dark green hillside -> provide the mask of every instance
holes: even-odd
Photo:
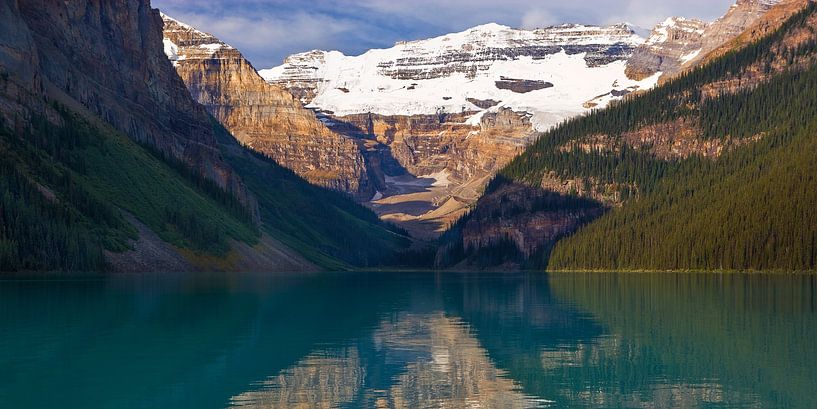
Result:
[[[129,241],[137,236],[135,230],[123,217],[122,211],[126,211],[148,226],[165,241],[196,254],[224,257],[230,252],[229,239],[253,245],[261,234],[252,217],[240,203],[211,183],[196,176],[185,167],[133,142],[122,134],[101,125],[94,125],[64,110],[60,110],[64,126],[58,126],[37,117],[21,131],[13,132],[4,126],[0,127],[0,180],[3,194],[0,215],[0,271],[101,271],[106,269],[104,250],[117,252],[129,249]],[[258,200],[263,229],[323,267],[372,266],[402,248],[408,240],[382,223],[370,212],[341,195],[314,187],[270,161],[254,157],[238,146],[229,134],[221,134],[222,144],[230,161],[240,172]]]
[[[619,210],[613,211],[557,245],[551,256],[550,267],[554,269],[673,270],[817,270],[817,111],[817,67],[806,72],[783,76],[735,100],[738,105],[753,100],[768,101],[768,111],[759,113],[759,118],[784,117],[791,121],[778,120],[779,127],[759,142],[727,154],[717,161],[699,161],[687,164],[674,175],[659,183],[654,191]]]
[[[812,4],[794,16],[776,32],[740,50],[731,52],[707,65],[635,98],[612,104],[609,108],[595,111],[590,115],[573,119],[544,134],[528,149],[500,172],[506,179],[537,184],[545,172],[554,171],[563,176],[594,177],[605,183],[619,182],[634,183],[644,192],[649,192],[656,182],[676,168],[675,163],[658,160],[648,153],[624,146],[617,154],[599,154],[559,150],[567,143],[591,135],[604,134],[616,137],[649,125],[685,118],[698,125],[704,139],[729,137],[740,138],[750,137],[760,133],[802,124],[802,120],[815,102],[813,98],[789,99],[793,94],[802,93],[790,83],[799,75],[797,69],[788,83],[779,82],[776,88],[767,90],[774,96],[751,90],[709,98],[704,97],[704,86],[722,80],[739,76],[750,67],[760,65],[767,75],[774,75],[772,62],[787,63],[817,56],[817,35],[809,20],[817,10],[817,4]],[[791,33],[806,30],[811,34],[810,39],[796,47],[787,47],[781,44]]]
[[[135,229],[122,218],[121,209],[128,212],[155,231],[163,240],[193,252],[223,256],[229,251],[228,238],[254,244],[258,237],[258,231],[242,207],[200,178],[184,174],[117,132],[88,122],[65,111],[60,111],[64,126],[58,126],[38,117],[17,134],[2,126],[1,135],[3,200],[0,257],[0,271],[17,271],[21,270],[98,271],[106,269],[102,250],[121,251],[127,249],[129,239],[135,238]]]
[[[241,147],[227,131],[214,120],[213,122],[225,159],[238,173],[258,199],[263,230],[298,251],[312,261],[326,268],[343,268],[344,263],[355,266],[375,266],[387,261],[410,244],[405,232],[381,221],[372,211],[355,203],[346,195],[309,184],[288,169],[282,167],[269,158]]]
[[[500,196],[510,183],[523,184],[536,192],[543,178],[556,176],[564,181],[578,179],[617,191],[624,206],[611,206],[612,210],[574,235],[560,240],[552,252],[535,253],[540,265],[556,269],[679,270],[691,269],[714,270],[815,270],[817,222],[812,210],[817,204],[817,65],[817,5],[812,3],[775,32],[753,44],[727,54],[706,65],[653,90],[582,117],[573,119],[542,135],[537,142],[500,172],[500,181],[491,184],[482,203],[503,203],[509,200]],[[650,150],[651,146],[632,147],[624,140],[626,134],[651,126],[675,121],[692,125],[698,141],[727,141],[725,153],[717,159],[706,159],[694,153],[685,158],[661,159]],[[605,135],[611,140],[609,149],[589,152],[564,147],[596,135]],[[471,223],[483,226],[499,221],[484,217]],[[505,218],[504,226],[517,222]],[[481,215],[479,204],[472,215]]]

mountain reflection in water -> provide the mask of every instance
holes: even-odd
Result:
[[[322,274],[159,275],[119,276],[96,280],[0,281],[0,402],[11,407],[129,407],[390,408],[439,407],[453,408],[602,407],[809,407],[817,377],[817,310],[815,276],[801,275],[603,274],[540,274],[326,273]]]

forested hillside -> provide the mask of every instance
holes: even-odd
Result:
[[[770,118],[777,120],[762,140],[728,153],[716,161],[700,160],[682,163],[674,174],[661,181],[649,194],[611,212],[558,244],[551,257],[550,267],[554,269],[658,270],[782,270],[791,271],[814,270],[817,249],[817,164],[817,66],[803,72],[789,73],[757,88],[726,99],[747,111],[755,110],[757,121],[745,121],[752,125],[740,127],[741,120],[712,123],[735,132],[752,128]],[[723,118],[741,118],[738,114]]]
[[[379,221],[373,213],[340,194],[310,185],[268,159],[254,157],[219,127],[216,131],[226,159],[233,165],[257,199],[260,224],[252,212],[227,193],[183,165],[147,147],[138,145],[113,129],[90,122],[60,107],[61,126],[37,117],[16,133],[0,123],[0,183],[3,189],[0,235],[0,271],[102,271],[108,269],[105,252],[116,253],[129,250],[138,233],[123,215],[129,214],[192,259],[202,257],[226,260],[221,268],[229,268],[232,242],[242,242],[251,246],[257,244],[262,232],[285,243],[319,266],[338,268],[375,265],[382,262],[404,247],[408,240],[400,232]]]
[[[678,269],[733,270],[757,269],[814,270],[816,219],[810,214],[815,202],[815,141],[817,137],[817,70],[814,66],[817,48],[817,7],[813,2],[774,33],[739,50],[735,50],[656,89],[587,116],[572,120],[542,135],[534,145],[505,168],[469,217],[463,220],[447,245],[458,242],[475,252],[472,237],[490,231],[498,241],[514,241],[525,257],[507,260],[563,269],[674,270]],[[573,214],[574,223],[553,223],[551,209],[530,209],[524,220],[504,210],[517,205],[520,197],[542,196],[542,191],[552,191],[591,198],[601,207],[610,209],[604,216],[580,229],[588,221]],[[578,233],[559,242],[551,255],[550,248],[556,242],[580,228]]]
[[[0,2],[0,264],[0,273],[22,271],[178,271],[255,269],[264,271],[335,269],[380,265],[410,244],[404,233],[378,220],[372,212],[354,203],[350,198],[311,185],[270,160],[254,156],[219,126],[192,97],[163,51],[162,19],[148,0],[75,1],[43,0],[35,2]]]

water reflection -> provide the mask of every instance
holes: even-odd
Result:
[[[342,274],[290,275],[123,276],[91,281],[0,281],[0,406],[109,408],[246,406],[270,408],[537,407],[809,407],[817,380],[817,289],[814,276],[651,274],[383,274],[346,273]]]
[[[355,345],[340,349],[323,350],[307,357],[294,366],[264,381],[260,390],[243,393],[231,400],[234,405],[264,408],[298,408],[365,407],[388,408],[438,407],[527,408],[545,406],[549,401],[523,394],[519,385],[495,367],[463,322],[439,312],[426,314],[398,313],[381,321],[370,337],[358,341]],[[361,358],[361,350],[366,351],[366,359]]]

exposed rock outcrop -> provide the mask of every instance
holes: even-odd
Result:
[[[511,241],[525,258],[530,257],[534,252],[547,246],[565,235],[573,232],[583,224],[601,215],[606,209],[600,205],[588,202],[581,206],[561,206],[548,204],[555,201],[569,200],[554,194],[555,190],[539,189],[517,184],[503,186],[480,199],[478,205],[461,228],[462,241],[465,251],[487,248],[505,241]],[[561,182],[566,188],[569,183]]]
[[[284,166],[291,169],[312,183],[368,198],[372,196],[373,190],[358,142],[331,131],[287,91],[277,86],[266,83],[239,51],[214,37],[164,15],[165,50],[193,97],[197,100],[243,144],[252,149],[269,156]]]
[[[495,81],[495,84],[498,89],[504,89],[512,91],[516,93],[526,93],[542,89],[550,88],[554,86],[552,83],[540,80],[529,80],[508,78],[503,76],[499,81]]]
[[[694,64],[690,64],[687,68],[691,68],[697,65],[704,64],[732,50],[738,49],[759,39],[778,29],[787,19],[797,12],[801,10],[815,0],[780,0],[767,11],[749,27],[736,37],[724,43],[705,54]]]
[[[528,30],[516,29],[496,24],[485,24],[460,32],[434,38],[398,43],[389,49],[374,49],[358,56],[348,56],[336,51],[312,51],[291,56],[280,66],[259,72],[270,83],[283,86],[299,97],[305,105],[341,116],[368,113],[392,116],[430,115],[442,110],[451,114],[486,109],[485,101],[504,101],[504,106],[514,110],[535,113],[532,122],[537,129],[544,130],[572,116],[586,112],[583,103],[600,94],[632,88],[649,89],[656,80],[635,81],[628,79],[624,73],[625,62],[644,40],[625,24],[602,27],[571,24]],[[604,104],[617,97],[605,99]]]
[[[26,122],[29,114],[34,112],[54,118],[46,98],[56,100],[74,110],[98,117],[137,141],[151,146],[164,154],[177,159],[236,196],[252,209],[254,202],[235,173],[221,158],[209,120],[203,108],[192,99],[162,52],[162,23],[158,12],[151,9],[148,0],[116,0],[103,2],[44,0],[7,0],[0,3],[0,19],[3,23],[0,29],[0,63],[5,76],[9,78],[7,87],[19,87],[16,91],[9,88],[3,93],[8,96],[2,110],[9,121]]]
[[[362,114],[334,117],[328,123],[337,131],[361,139],[367,148],[367,162],[373,174],[382,178],[377,181],[379,193],[373,203],[374,210],[386,219],[402,224],[418,237],[431,238],[435,236],[463,213],[468,206],[476,201],[490,177],[522,150],[534,137],[529,114],[517,112],[507,108],[493,108],[489,111],[450,114],[400,116],[387,116],[372,114]]]
[[[748,138],[734,138],[727,136],[716,138],[703,138],[697,122],[686,117],[674,120],[645,126],[633,131],[625,132],[616,138],[609,135],[595,135],[572,141],[561,148],[564,152],[579,151],[587,153],[598,153],[619,152],[624,145],[650,153],[658,159],[667,160],[685,159],[691,156],[697,156],[705,158],[716,158],[733,148],[755,142],[761,138],[763,134]]]
[[[687,67],[695,66],[713,51],[732,41],[757,22],[782,0],[738,0],[722,17],[710,23],[680,18],[670,18],[656,26],[648,40],[635,51],[627,66],[627,74],[630,78],[639,79],[661,72],[664,80],[677,74]]]
[[[701,52],[702,40],[707,24],[700,20],[679,18],[669,18],[654,28],[648,40],[634,52],[633,56],[628,60],[626,72],[630,78],[639,79],[646,78],[659,72],[669,73],[678,71],[683,63]]]

